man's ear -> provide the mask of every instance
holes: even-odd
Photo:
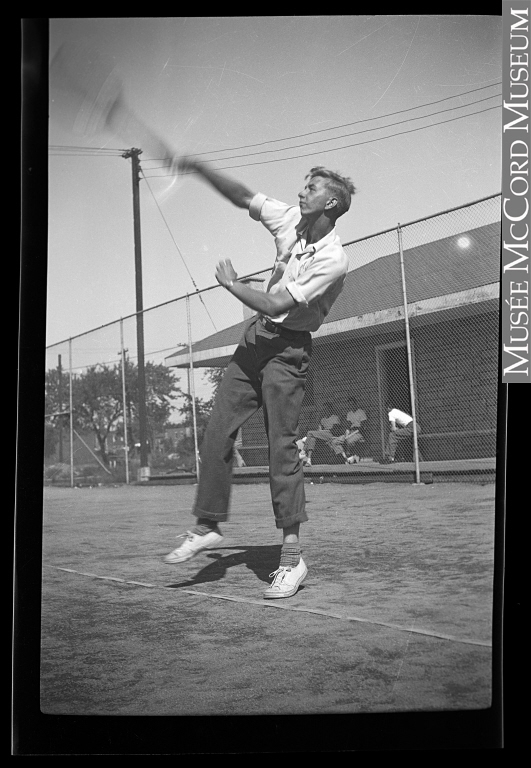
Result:
[[[337,198],[330,198],[327,202],[325,206],[325,209],[330,209],[337,206],[338,202]]]

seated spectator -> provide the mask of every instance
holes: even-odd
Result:
[[[365,442],[365,437],[364,432],[367,416],[364,410],[358,407],[357,399],[351,395],[347,401],[349,409],[346,415],[345,422],[345,433],[335,439],[336,444],[341,445],[351,454],[347,459],[348,463],[359,463],[359,456],[355,451],[356,444],[360,444]]]
[[[399,442],[408,439],[412,439],[414,433],[413,429],[414,422],[412,416],[405,412],[393,407],[391,403],[387,407],[390,429],[385,455],[382,463],[393,463],[395,460],[395,455]],[[416,427],[417,433],[420,432],[420,426],[417,422]],[[422,460],[420,456],[419,451],[419,459]]]
[[[299,457],[303,460],[306,456],[305,449],[307,437],[303,437],[302,439],[297,439],[296,444],[299,450]]]
[[[233,449],[233,465],[237,467],[245,467],[246,464],[238,449],[242,447],[243,443],[241,427],[238,431],[234,444]]]
[[[300,456],[307,467],[312,463],[311,458],[316,445],[317,441],[322,441],[338,456],[342,456],[346,462],[347,456],[341,443],[336,443],[336,438],[341,437],[344,433],[344,427],[342,428],[339,416],[334,412],[334,408],[330,402],[324,403],[322,414],[319,423],[318,429],[308,431]]]

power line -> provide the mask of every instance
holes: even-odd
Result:
[[[92,152],[94,153],[117,152],[121,153],[127,151],[126,149],[115,148],[107,147],[89,147],[77,145],[49,145],[49,149],[54,150],[72,150]]]
[[[368,132],[382,130],[409,122],[420,120],[450,111],[470,106],[481,103],[487,100],[501,96],[501,94],[496,94],[456,107],[451,107],[424,115],[405,119],[379,127],[373,128],[369,128],[339,136],[307,142],[289,147],[277,149],[262,150],[258,152],[247,153],[228,157],[215,158],[216,161],[232,160],[243,157],[250,157],[258,155],[291,150],[324,142],[337,140],[351,136],[358,135]],[[155,170],[164,166],[154,166],[148,170]],[[202,160],[198,158],[196,162],[209,162],[206,160]]]
[[[444,102],[445,101],[457,98],[493,87],[501,85],[501,81],[489,85],[474,89],[458,94],[416,106],[377,116],[363,119],[327,128],[277,139],[233,147],[225,148],[197,153],[203,155],[216,154],[220,152],[232,151],[281,142],[316,134],[339,129],[366,122],[383,119],[389,117]],[[164,158],[154,158],[160,160]]]
[[[49,152],[49,157],[74,157],[81,158],[79,157],[93,158],[98,157],[100,158],[123,157],[123,153],[109,153],[105,154],[84,152]]]
[[[317,150],[313,152],[307,153],[285,158],[279,158],[263,161],[259,161],[231,166],[224,166],[219,170],[224,170],[247,167],[255,165],[266,164],[285,161],[307,157],[334,151],[340,151],[344,149],[355,147],[388,139],[398,136],[434,127],[475,115],[501,108],[502,105],[491,107],[464,115],[433,123],[429,125],[394,133],[389,136],[381,137],[339,147]],[[161,174],[156,174],[144,178],[161,178]],[[195,175],[195,172],[187,172],[179,175]],[[229,160],[232,158],[225,158]]]
[[[277,143],[303,137],[339,129],[366,122],[378,120],[430,106],[484,90],[496,86],[501,85],[501,81],[487,85],[447,97],[429,102],[416,106],[369,118],[365,118],[355,121],[309,132],[294,135],[282,138],[233,147],[229,147],[198,153],[202,155],[216,154],[222,152],[229,152],[241,149],[251,148],[268,144]],[[94,154],[107,153],[124,153],[126,149],[102,147],[102,148],[87,147],[76,145],[67,146],[57,145],[50,145],[49,149],[59,153],[72,151],[73,150],[86,152]],[[152,161],[162,160],[164,158],[151,158]]]

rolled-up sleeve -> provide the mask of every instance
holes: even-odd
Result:
[[[261,193],[256,193],[252,199],[249,206],[249,213],[250,217],[257,221],[260,221],[260,215],[263,205],[267,198],[267,196]]]
[[[275,238],[282,238],[292,231],[301,217],[299,206],[291,206],[258,192],[253,198],[249,206],[249,214],[253,219],[262,223]]]
[[[339,281],[344,282],[346,274],[346,258],[342,251],[338,252],[335,248],[328,253],[324,251],[315,255],[313,261],[307,269],[298,275],[296,279],[287,283],[285,287],[297,303],[306,306],[323,296],[331,287]]]

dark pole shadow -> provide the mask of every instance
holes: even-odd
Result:
[[[229,568],[244,564],[250,570],[263,582],[269,583],[269,575],[278,568],[281,546],[277,545],[255,546],[243,548],[221,548],[210,551],[205,555],[212,561],[193,577],[187,580],[170,584],[166,587],[175,589],[194,586],[206,583],[219,581],[224,578]],[[224,556],[218,552],[228,550],[232,553]],[[241,550],[234,553],[234,549]]]

